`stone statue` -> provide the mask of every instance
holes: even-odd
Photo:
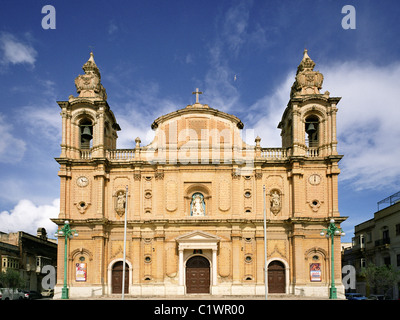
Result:
[[[205,206],[204,199],[203,195],[199,193],[195,193],[192,198],[191,207],[191,216],[204,216],[205,214]]]
[[[101,76],[98,68],[95,62],[93,57],[93,53],[91,51],[89,60],[83,65],[83,69],[85,73],[84,75],[79,75],[75,80],[75,84],[78,95],[79,93],[79,98],[92,98],[104,100],[107,100],[107,96],[106,91],[101,82]]]
[[[121,216],[125,213],[125,205],[126,201],[125,196],[125,192],[123,191],[119,191],[117,194],[116,204],[115,209],[117,213]]]
[[[307,50],[304,50],[304,55],[302,61],[298,67],[294,84],[292,86],[290,96],[291,98],[300,95],[315,94],[319,94],[322,87],[323,79],[323,75],[319,72],[314,70],[315,64],[313,60],[308,56]]]
[[[276,215],[281,209],[281,201],[279,192],[276,190],[275,190],[271,193],[270,198],[271,196],[270,203],[271,212]]]

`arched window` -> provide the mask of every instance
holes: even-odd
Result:
[[[192,199],[190,205],[190,212],[191,216],[205,216],[206,209],[205,206],[205,202],[204,197],[202,193],[197,192],[192,195]]]
[[[317,116],[313,115],[310,116],[305,119],[305,123],[306,143],[308,147],[318,147],[319,145],[319,120]]]

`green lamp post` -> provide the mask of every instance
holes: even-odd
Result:
[[[320,233],[321,236],[325,236],[327,239],[331,238],[331,283],[329,299],[337,299],[337,291],[335,286],[334,265],[334,237],[337,236],[344,236],[345,234],[341,228],[336,227],[334,218],[333,220],[332,218],[329,225],[327,229],[323,229]]]
[[[65,242],[64,263],[64,284],[62,290],[62,294],[61,299],[69,299],[69,290],[67,286],[67,245],[68,239],[72,239],[74,237],[78,237],[78,234],[76,230],[70,228],[69,221],[65,221],[65,222],[64,226],[55,233],[55,237],[63,237],[65,238]]]

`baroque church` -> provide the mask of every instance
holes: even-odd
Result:
[[[264,295],[266,279],[268,293],[328,297],[331,280],[331,251],[330,240],[319,235],[333,217],[338,226],[347,218],[340,216],[338,209],[338,163],[343,156],[337,153],[336,116],[339,97],[331,97],[329,92],[320,93],[324,75],[314,70],[315,64],[306,51],[297,69],[288,104],[277,127],[281,130],[282,147],[262,147],[258,136],[252,145],[242,140],[241,135],[244,125],[237,117],[201,103],[199,89],[195,90],[195,103],[159,117],[150,126],[155,132],[154,140],[145,147],[137,137],[133,149],[117,149],[118,133],[121,129],[107,100],[106,91],[101,82],[101,75],[92,53],[83,67],[84,74],[75,79],[77,95],[56,103],[61,107],[62,127],[61,155],[56,159],[60,166],[60,215],[52,220],[61,228],[66,220],[80,234],[69,241],[66,251],[61,237],[58,243],[58,267],[55,297],[60,297],[64,279],[64,259],[66,254],[69,297],[121,294],[123,286],[125,294],[136,296],[162,296],[199,294],[220,295]],[[340,298],[344,293],[341,277],[340,239],[336,237],[334,248],[334,280]],[[264,209],[266,214],[267,280],[264,271]],[[124,226],[126,222],[126,272],[123,280]]]

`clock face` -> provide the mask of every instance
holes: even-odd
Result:
[[[310,175],[309,179],[309,183],[313,185],[318,185],[320,183],[321,179],[321,177],[317,174],[314,174]]]
[[[87,186],[89,182],[88,178],[84,176],[81,176],[77,178],[77,185],[81,187],[83,187]]]

